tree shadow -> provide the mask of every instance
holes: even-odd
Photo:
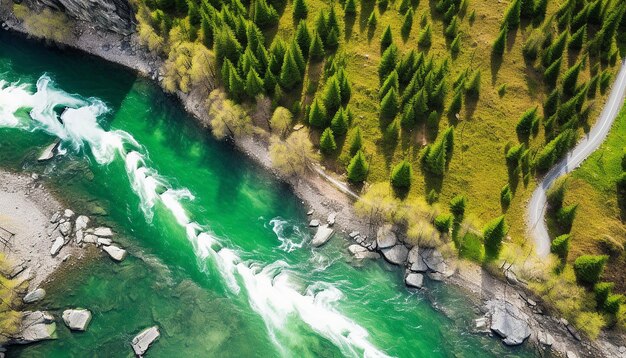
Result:
[[[424,178],[424,190],[425,188],[424,194],[425,198],[433,189],[436,193],[440,193],[443,185],[443,176],[436,175],[428,171],[421,165],[421,171]]]
[[[466,111],[465,120],[471,120],[477,108],[478,100],[479,102],[479,97],[470,95],[466,95],[465,98],[465,107]]]
[[[397,188],[392,186],[392,189],[395,197],[399,198],[400,200],[404,200],[407,198],[410,191],[410,187],[408,188]]]
[[[372,12],[373,10],[374,12],[375,1],[371,0],[364,0],[360,2],[361,6],[359,18],[359,28],[361,33],[363,32],[366,27],[368,27],[368,19]]]
[[[349,41],[350,40],[352,35],[353,29],[356,19],[354,15],[346,15],[344,21],[345,27],[344,31],[345,29],[344,35],[345,41]]]
[[[620,211],[620,219],[622,223],[626,223],[626,188],[620,188],[619,184],[619,180],[617,184],[616,182],[616,190],[618,194],[618,201],[617,199],[619,209]]]
[[[491,70],[491,75],[492,85],[495,85],[497,80],[497,75],[501,67],[503,62],[503,58],[492,51],[491,56],[490,66]]]

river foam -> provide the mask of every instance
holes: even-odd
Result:
[[[308,333],[292,329],[300,326],[291,322],[296,316],[311,329],[327,339],[340,349],[343,354],[349,356],[382,357],[387,355],[370,342],[367,330],[338,311],[335,304],[344,296],[338,288],[329,283],[315,282],[303,288],[293,278],[294,269],[282,260],[267,265],[253,261],[244,261],[238,248],[230,247],[211,232],[210,228],[191,220],[185,208],[185,202],[194,201],[194,195],[186,188],[174,188],[168,181],[149,165],[147,152],[129,133],[117,130],[105,131],[98,123],[98,118],[109,110],[106,105],[97,99],[71,95],[53,86],[50,78],[44,75],[38,80],[34,92],[28,84],[10,84],[0,80],[0,126],[32,131],[39,130],[44,131],[61,139],[63,147],[78,153],[89,150],[94,160],[100,165],[106,165],[116,160],[124,161],[129,184],[140,200],[141,209],[147,222],[151,222],[157,206],[164,207],[185,232],[193,247],[201,268],[206,269],[208,265],[215,265],[225,285],[233,295],[245,294],[252,309],[260,315],[264,321],[271,339],[283,356],[294,356],[287,347],[297,347],[302,349],[300,337]],[[289,251],[301,246],[301,242],[288,241],[282,233],[284,222],[276,221],[271,224],[285,250]],[[29,119],[16,114],[21,110],[29,110]],[[64,109],[59,116],[59,109]]]

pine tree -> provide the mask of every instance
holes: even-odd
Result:
[[[398,8],[398,11],[402,14],[403,14],[410,9],[411,9],[411,0],[402,0]]]
[[[356,183],[360,183],[364,181],[367,176],[369,168],[369,165],[362,151],[358,150],[351,160],[347,168],[348,176],[349,181]]]
[[[560,93],[557,88],[550,93],[543,105],[544,111],[544,117],[547,118],[555,114],[559,105],[560,99]]]
[[[221,71],[220,73],[222,82],[227,89],[228,89],[230,78],[230,74],[231,70],[233,70],[234,66],[230,60],[226,58],[222,66]]]
[[[348,16],[354,16],[356,13],[356,5],[355,0],[347,0],[345,4],[344,11],[345,15]]]
[[[381,112],[381,116],[385,118],[394,118],[397,114],[399,107],[398,98],[396,90],[392,87],[383,98],[380,103]]]
[[[563,93],[571,95],[576,91],[576,87],[579,73],[582,66],[582,62],[578,62],[564,73],[562,83]]]
[[[527,110],[520,118],[516,126],[516,131],[518,135],[522,138],[526,139],[530,136],[534,121],[535,121],[538,107],[534,107],[534,108]]]
[[[271,71],[276,74],[280,74],[281,70],[287,49],[285,42],[280,38],[276,36],[273,41],[270,47],[270,59],[269,63]]]
[[[586,43],[587,37],[587,25],[585,24],[576,31],[571,37],[568,44],[568,48],[570,49],[577,50],[581,49],[584,43]]]
[[[315,62],[318,62],[324,59],[325,53],[322,41],[318,33],[315,33],[315,35],[313,38],[309,51],[309,55],[311,60]]]
[[[535,13],[535,0],[521,0],[520,9],[521,7],[520,14],[522,18],[531,19],[534,17]]]
[[[311,45],[311,35],[307,25],[305,21],[301,20],[298,25],[296,32],[296,41],[304,57],[304,58],[308,58]]]
[[[404,108],[402,112],[402,116],[400,122],[401,126],[405,128],[410,128],[414,126],[416,122],[416,115],[415,113],[413,101],[411,99],[404,107]]]
[[[549,0],[537,0],[534,10],[534,18],[537,19],[542,19],[545,17],[547,10]],[[597,1],[601,1],[603,0],[599,0]]]
[[[438,176],[442,176],[445,170],[446,160],[446,152],[445,143],[442,139],[434,143],[426,148],[423,159],[424,161],[424,166],[427,171]]]
[[[323,128],[327,126],[327,119],[326,110],[323,104],[316,98],[312,102],[309,113],[309,124],[314,127]]]
[[[388,143],[396,143],[399,137],[399,129],[400,131],[399,125],[397,120],[393,120],[385,129],[383,133],[383,140]]]
[[[444,34],[448,39],[453,39],[458,33],[458,19],[456,15],[455,14],[449,24],[445,29]]]
[[[419,35],[418,42],[419,46],[422,47],[430,47],[432,40],[432,30],[430,24],[427,24],[422,30]]]
[[[243,49],[241,45],[230,28],[226,26],[221,28],[215,32],[214,41],[214,50],[218,65],[222,63],[227,58],[233,63],[239,62],[238,61]]]
[[[265,72],[264,78],[263,80],[264,84],[265,92],[269,94],[273,94],[273,92],[277,84],[277,80],[275,75],[272,72],[269,67],[268,67]]]
[[[341,96],[341,100],[342,104],[347,104],[349,101],[351,97],[351,87],[344,70],[341,67],[336,73],[336,77],[338,81],[340,89]]]
[[[411,164],[406,160],[404,160],[394,167],[391,174],[391,184],[396,188],[409,188],[411,184],[412,172],[412,168]]]
[[[327,82],[324,89],[323,96],[324,105],[328,113],[333,113],[338,110],[341,105],[341,96],[339,84],[335,76],[332,76]]]
[[[480,93],[481,71],[479,70],[474,72],[474,74],[468,85],[466,90],[468,95],[474,98],[478,98]]]
[[[450,45],[450,50],[452,55],[455,56],[460,52],[460,39],[461,35],[459,32],[455,38]]]
[[[448,113],[452,115],[455,115],[461,112],[463,101],[463,92],[460,90],[456,90],[448,109]]]
[[[566,261],[568,254],[569,250],[570,234],[565,234],[557,237],[552,241],[551,246],[551,253],[555,254],[558,257],[564,262]]]
[[[327,23],[329,34],[330,32],[333,28],[338,35],[340,33],[340,29],[338,19],[335,10],[335,6],[331,4],[329,13],[328,14],[328,19]]]
[[[209,49],[213,48],[214,40],[214,29],[212,25],[206,17],[202,19],[200,31],[201,33],[201,40],[204,45]]]
[[[326,128],[322,134],[320,138],[320,148],[323,153],[328,154],[329,154],[335,151],[337,147],[332,129],[328,128]]]
[[[279,16],[277,12],[272,5],[268,5],[265,0],[255,0],[254,4],[253,13],[253,20],[258,27],[263,28],[267,28],[272,27],[278,24]]]
[[[386,29],[384,31],[381,37],[381,53],[384,53],[385,51],[393,42],[392,34],[390,26],[388,25]]]
[[[505,50],[506,40],[508,32],[508,27],[503,27],[499,33],[493,45],[492,50],[492,54],[495,56],[493,57],[502,58],[503,55]]]
[[[401,33],[404,37],[408,37],[410,33],[412,28],[413,18],[414,14],[413,9],[409,8],[404,17],[403,24],[401,28]]]
[[[298,65],[293,55],[292,51],[287,51],[284,58],[283,63],[280,74],[280,82],[283,87],[287,89],[292,89],[296,87],[302,80],[301,70]]]
[[[330,30],[327,24],[328,22],[325,11],[321,11],[318,15],[316,19],[315,24],[316,28],[315,29],[318,34],[323,39],[327,37]]]
[[[337,30],[333,28],[334,29],[331,29],[326,39],[325,43],[325,47],[330,50],[333,51],[337,49],[339,45],[339,37]]]
[[[356,127],[352,132],[351,140],[350,142],[349,153],[352,155],[356,154],[362,147],[362,136],[361,132],[360,127]]]
[[[240,100],[243,96],[245,92],[245,88],[244,83],[234,67],[232,67],[229,77],[229,92],[233,99]]]
[[[605,265],[608,259],[608,256],[583,255],[578,257],[575,261],[573,266],[576,277],[578,282],[582,284],[589,285],[593,285],[598,282],[604,270]]]
[[[369,17],[368,18],[367,25],[370,30],[373,30],[377,25],[377,20],[378,22],[377,16],[375,11],[372,11]]]
[[[385,51],[382,56],[381,61],[379,67],[379,78],[381,81],[389,75],[395,68],[397,62],[398,54],[398,50],[395,44],[391,44]]]
[[[293,17],[295,20],[299,20],[304,19],[307,17],[308,13],[308,7],[305,1],[306,0],[294,0],[293,7]]]
[[[348,121],[347,116],[344,110],[340,107],[337,111],[331,122],[331,127],[335,135],[341,136],[347,133],[348,127]]]
[[[494,219],[487,224],[483,230],[483,237],[485,249],[485,253],[486,259],[490,260],[494,260],[498,258],[501,250],[502,245],[502,241],[506,235],[507,229],[505,220],[503,215],[499,217]]]
[[[264,91],[264,85],[263,81],[253,67],[251,68],[247,74],[245,88],[246,93],[248,97],[253,99],[258,95]]]
[[[397,92],[398,90],[399,92],[399,85],[398,74],[396,70],[393,70],[386,78],[381,87],[379,91],[379,99],[381,99],[386,95],[390,88],[395,88]]]
[[[465,212],[467,201],[466,197],[462,195],[456,195],[450,202],[450,210],[453,215],[454,215],[456,223],[457,222],[461,222],[463,219]]]
[[[544,72],[544,81],[550,86],[555,86],[557,80],[559,75],[562,61],[562,57],[560,57],[549,66]]]
[[[507,26],[512,29],[518,26],[520,22],[521,10],[521,0],[514,0],[506,11],[503,23],[503,26]]]

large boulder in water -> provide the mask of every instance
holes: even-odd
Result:
[[[33,291],[30,292],[24,296],[23,301],[25,303],[32,303],[40,300],[44,298],[46,294],[45,290],[41,288],[38,288]]]
[[[410,273],[406,276],[405,281],[406,285],[412,287],[418,288],[422,288],[423,286],[423,280],[424,278],[422,274],[418,273]]]
[[[487,303],[487,306],[491,313],[491,330],[500,335],[503,339],[503,343],[507,345],[521,345],[531,334],[530,326],[527,321],[528,317],[515,306],[507,302],[497,301],[492,300]]]
[[[327,225],[323,225],[319,226],[315,235],[311,243],[314,247],[318,247],[321,246],[327,242],[332,236],[334,232],[334,230]]]
[[[390,263],[398,265],[402,265],[406,262],[408,255],[408,250],[403,244],[399,244],[389,248],[385,248],[381,250],[383,255]]]
[[[123,261],[127,254],[126,250],[120,248],[114,245],[109,245],[111,246],[103,246],[102,249],[114,260],[118,262]]]
[[[22,313],[22,319],[20,332],[11,341],[11,343],[22,344],[27,344],[44,340],[57,339],[56,330],[56,325],[54,321],[54,317],[47,312],[43,311],[26,311]]]
[[[396,235],[392,230],[392,225],[384,225],[378,229],[376,238],[377,246],[381,249],[393,247],[397,243],[397,239]]]
[[[146,329],[142,331],[136,336],[132,340],[131,345],[133,349],[135,354],[140,357],[143,356],[153,342],[159,338],[160,336],[159,328],[157,326],[153,326]]]
[[[92,315],[90,311],[85,309],[69,309],[64,311],[62,317],[66,325],[72,330],[85,331],[92,318]]]

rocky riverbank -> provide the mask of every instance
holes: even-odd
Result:
[[[599,356],[625,356],[619,346],[611,343],[616,338],[604,336],[594,343],[582,339],[567,322],[546,315],[547,308],[543,306],[538,298],[530,296],[523,283],[516,279],[514,274],[509,274],[507,282],[499,280],[474,264],[445,259],[438,251],[411,247],[394,233],[395,240],[391,238],[393,227],[381,232],[371,232],[368,225],[358,219],[352,207],[353,197],[347,195],[326,177],[314,174],[304,178],[297,178],[289,181],[295,192],[312,211],[312,218],[325,222],[330,214],[336,214],[334,230],[353,233],[349,237],[356,242],[349,248],[358,258],[374,258],[382,255],[390,262],[406,269],[406,284],[416,288],[423,286],[424,279],[441,280],[455,284],[473,294],[468,296],[485,312],[485,317],[477,317],[475,331],[501,335],[507,344],[518,344],[528,339],[542,352],[550,351],[558,355]],[[84,23],[76,22],[73,37],[67,40],[67,45],[134,69],[153,80],[159,80],[162,61],[142,50],[136,43],[134,36],[124,36],[95,29]],[[236,141],[237,147],[261,165],[271,170],[266,140],[261,137],[250,137]],[[202,123],[208,123],[203,97],[194,92],[190,94],[176,93],[186,109]],[[7,8],[1,8],[0,15],[7,27],[19,32],[25,33],[24,29],[11,15]]]

